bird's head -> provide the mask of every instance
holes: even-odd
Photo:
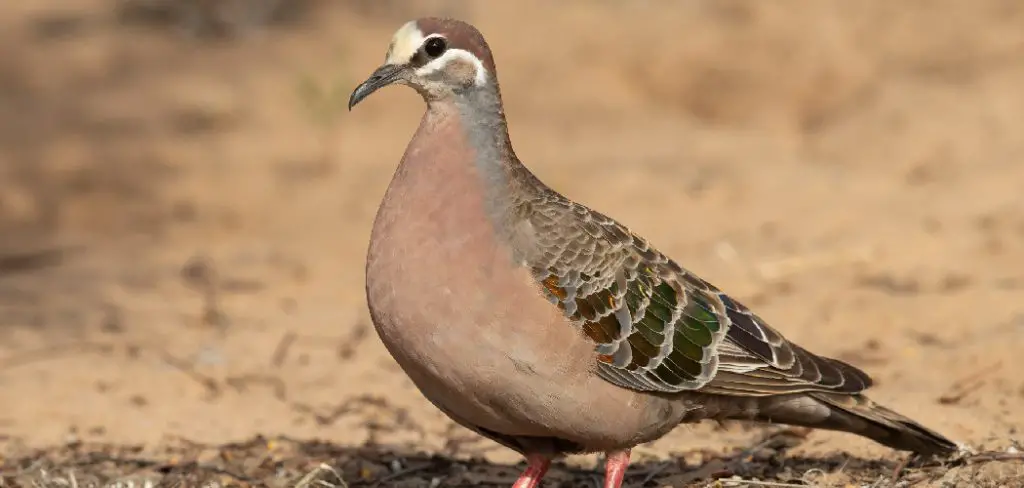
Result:
[[[405,24],[393,35],[384,63],[371,74],[368,79],[355,88],[349,100],[349,109],[380,88],[393,84],[403,84],[413,87],[428,101],[463,95],[472,91],[496,86],[494,63],[490,50],[481,33],[471,25],[454,19],[422,18]]]

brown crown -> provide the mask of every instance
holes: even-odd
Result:
[[[440,34],[446,38],[450,47],[467,51],[481,60],[488,72],[495,74],[495,65],[490,49],[483,36],[475,27],[469,24],[455,19],[427,17],[416,20],[417,26],[425,37],[435,34]]]

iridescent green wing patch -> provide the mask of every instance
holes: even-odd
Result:
[[[599,374],[613,383],[638,390],[672,392],[699,388],[708,382],[715,372],[717,361],[715,347],[725,334],[728,322],[723,319],[724,309],[714,296],[701,289],[689,287],[685,280],[678,279],[683,271],[658,253],[649,249],[645,242],[636,238],[632,245],[612,269],[583,271],[556,265],[534,271],[548,299],[558,306],[583,333],[595,342]]]

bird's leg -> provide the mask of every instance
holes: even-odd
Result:
[[[621,488],[622,482],[630,461],[630,452],[629,448],[624,450],[614,451],[606,453],[606,463],[604,488]]]
[[[526,468],[515,483],[512,488],[537,488],[548,469],[552,460],[546,456],[538,454],[530,454],[525,457],[528,464]]]

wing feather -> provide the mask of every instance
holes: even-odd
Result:
[[[838,360],[817,356],[794,344],[737,301],[682,267],[649,245],[649,243],[609,217],[550,192],[531,203],[526,219],[534,234],[526,261],[546,298],[561,309],[570,322],[595,343],[596,374],[615,385],[643,391],[674,392],[699,389],[710,393],[756,396],[809,391],[858,392],[870,386],[872,380],[860,370]]]

